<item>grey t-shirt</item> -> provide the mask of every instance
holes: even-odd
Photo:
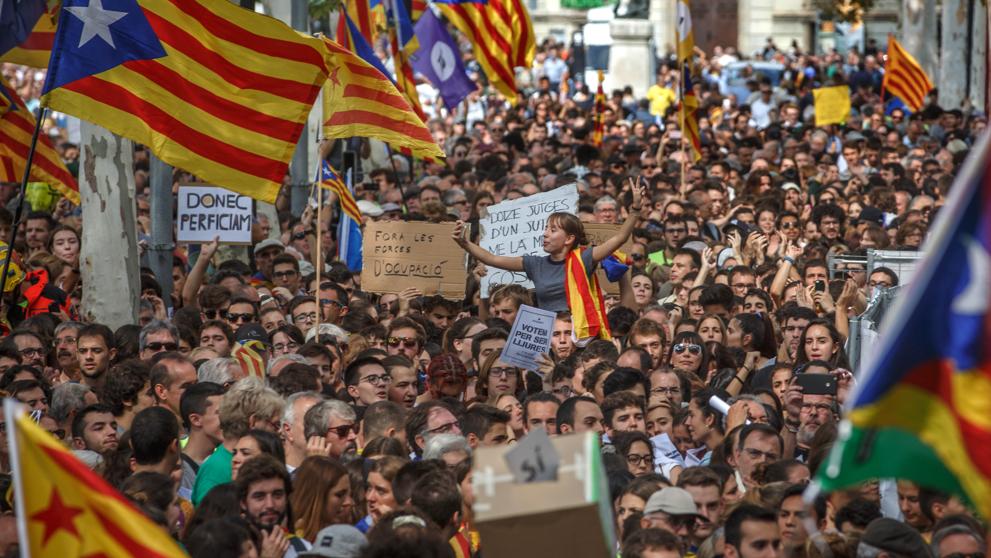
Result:
[[[558,312],[569,311],[565,290],[565,272],[564,261],[552,261],[549,256],[541,256],[523,255],[523,269],[528,277],[535,284],[536,302],[537,307],[549,311]],[[588,247],[583,250],[581,255],[587,271],[590,274],[594,273],[596,267],[592,255],[592,248]]]

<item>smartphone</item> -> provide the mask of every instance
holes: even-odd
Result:
[[[835,375],[831,374],[807,373],[803,373],[796,376],[795,380],[796,384],[802,386],[803,390],[803,394],[816,395],[837,395],[837,383]]]
[[[815,280],[814,286],[815,290],[819,292],[824,292],[826,289],[826,285],[825,281],[821,280],[817,280],[816,282]]]
[[[670,132],[669,136],[671,139],[680,140],[682,136],[682,132],[679,130],[675,130]]]

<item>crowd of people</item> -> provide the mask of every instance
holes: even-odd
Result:
[[[472,462],[476,448],[512,444],[538,428],[553,436],[594,431],[599,436],[620,557],[984,557],[986,527],[959,498],[905,480],[878,479],[804,503],[801,495],[827,457],[857,374],[844,349],[851,322],[878,292],[900,284],[895,269],[865,267],[868,249],[917,251],[987,118],[971,108],[940,107],[936,93],[920,112],[884,108],[877,52],[817,55],[769,47],[761,55],[785,64],[780,82],[754,72],[746,99],[718,94],[719,68],[738,57],[729,49],[696,59],[695,92],[700,101],[701,158],[691,157],[677,124],[678,68],[661,59],[656,85],[640,100],[629,89],[610,92],[603,117],[604,140],[593,146],[593,95],[570,68],[575,53],[547,40],[525,80],[524,101],[514,105],[483,88],[459,111],[437,111],[428,124],[448,159],[424,164],[396,155],[376,162],[374,144],[362,143],[363,179],[354,189],[364,219],[447,221],[472,260],[464,300],[450,300],[409,288],[388,294],[363,291],[360,276],[336,259],[335,212],[291,214],[287,187],[277,203],[278,223],[258,213],[251,247],[240,252],[214,243],[176,249],[169,293],[149,269],[142,268],[139,322],[115,328],[81,321],[80,247],[87,224],[64,199],[48,210],[33,206],[20,223],[0,207],[0,238],[16,227],[15,265],[24,272],[4,285],[7,334],[0,345],[0,390],[27,405],[41,425],[197,557],[320,557],[485,556],[486,542],[475,522]],[[478,247],[477,224],[490,205],[568,185],[578,184],[579,214],[554,214],[542,235],[547,255],[508,259]],[[574,252],[590,274],[625,241],[630,243],[617,295],[604,300],[609,336],[578,339],[564,284],[564,261]],[[557,312],[550,351],[539,370],[524,370],[499,360],[512,324],[523,303]],[[848,83],[853,109],[845,125],[814,126],[812,87]],[[149,230],[147,153],[139,147],[135,157],[138,229]],[[493,267],[524,272],[537,288],[498,284],[482,300],[478,281]],[[29,102],[36,101],[43,73],[6,65],[2,71]],[[78,150],[57,114],[45,126],[71,170],[77,168]],[[586,246],[585,223],[615,223],[618,234],[599,246]],[[264,360],[261,378],[238,358],[247,349]],[[14,529],[2,528],[4,556],[17,547]],[[0,436],[0,469],[10,474],[10,449]],[[15,185],[0,188],[3,203],[17,203]],[[318,234],[326,269],[316,275]],[[15,521],[9,500],[3,524]]]

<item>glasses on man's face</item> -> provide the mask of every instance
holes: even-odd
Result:
[[[403,337],[396,337],[394,336],[387,339],[387,345],[390,347],[395,348],[402,344],[405,348],[409,348],[411,349],[417,347],[419,341],[415,338]]]
[[[255,321],[256,317],[253,313],[228,313],[228,321],[235,323],[244,322],[246,323]]]
[[[76,337],[65,336],[67,337],[58,338],[53,342],[53,346],[57,347],[63,345],[74,345],[78,342]]]
[[[891,284],[886,281],[869,281],[868,286],[873,289],[877,287],[886,288],[890,288]]]
[[[328,428],[326,433],[334,433],[338,438],[345,439],[351,431],[357,432],[357,424],[351,423],[353,424],[346,424]]]
[[[677,395],[681,393],[680,387],[657,387],[650,390],[651,394],[661,394],[667,396],[673,396]]]
[[[206,318],[210,320],[219,319],[217,318],[226,320],[228,317],[228,310],[212,309],[207,309],[202,311]]]
[[[331,299],[327,299],[321,298],[320,301],[321,305],[325,306],[334,305],[339,308],[343,308],[344,304],[336,300]]]
[[[162,351],[174,351],[178,349],[178,345],[176,343],[168,342],[152,342],[146,344],[146,348],[150,350],[155,352]]]
[[[693,355],[697,355],[701,354],[702,349],[701,345],[693,344],[678,343],[674,345],[673,350],[675,354],[681,354],[687,352]]]
[[[638,466],[643,463],[649,466],[653,463],[653,456],[650,454],[637,454],[631,453],[626,456],[627,463],[631,466]]]
[[[317,317],[317,312],[311,312],[309,313],[303,313],[293,316],[294,322],[308,322],[308,323],[316,321]]]
[[[287,343],[277,343],[273,345],[273,350],[278,353],[290,351],[297,349],[300,346],[295,342],[291,341]]]
[[[787,221],[781,223],[780,228],[783,230],[788,230],[800,228],[797,222]]]
[[[383,385],[387,385],[391,383],[391,375],[387,374],[380,375],[372,375],[359,379],[359,383],[364,382],[374,386],[382,384]]]
[[[33,347],[30,347],[19,350],[20,355],[24,357],[39,356],[43,356],[44,352],[43,349]]]
[[[516,368],[510,367],[492,367],[489,371],[489,375],[501,378],[507,378],[512,375],[516,375]]]
[[[441,425],[436,427],[432,429],[428,429],[427,432],[431,434],[436,434],[449,433],[453,431],[458,425],[457,421],[453,421]]]
[[[284,271],[277,271],[273,273],[274,277],[286,279],[297,276],[297,272],[294,270],[286,270]]]
[[[573,387],[566,385],[562,385],[562,386],[552,389],[552,393],[555,395],[559,395],[569,399],[574,392]]]
[[[646,257],[645,255],[635,253],[630,255],[631,259],[634,261],[643,261],[647,258]]]

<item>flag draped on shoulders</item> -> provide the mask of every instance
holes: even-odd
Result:
[[[472,43],[475,56],[492,85],[510,101],[517,102],[519,97],[515,81],[515,67],[531,68],[536,49],[532,21],[522,0],[439,0],[434,4],[451,23]]]
[[[352,30],[351,38],[354,42],[354,53],[333,41],[324,38],[328,57],[329,77],[325,85],[323,98],[324,116],[323,133],[327,139],[349,138],[357,136],[373,138],[383,141],[400,150],[406,150],[413,156],[424,158],[443,158],[444,154],[422,121],[412,109],[406,97],[399,92],[380,61],[360,35]]]
[[[900,45],[893,35],[889,35],[888,48],[888,58],[882,85],[883,90],[902,100],[906,107],[913,112],[919,111],[923,106],[926,96],[935,87],[922,67],[911,54]]]
[[[816,485],[825,490],[840,489],[872,478],[903,478],[934,489],[963,496],[983,517],[991,517],[991,317],[991,163],[989,135],[985,133],[950,191],[950,197],[933,226],[933,232],[923,248],[926,255],[886,316],[876,357],[867,366],[847,404],[847,419],[839,429],[840,436],[827,461],[820,467]]]
[[[26,556],[55,556],[59,557],[82,556],[176,558],[187,556],[161,526],[154,523],[102,478],[81,462],[26,414],[14,418],[9,411],[6,415],[14,420],[7,422],[11,449],[19,531],[27,537],[19,542],[27,548]],[[5,405],[15,405],[8,399]]]
[[[566,256],[565,265],[565,290],[567,302],[572,315],[575,337],[580,340],[592,338],[611,339],[605,308],[604,299],[595,274],[589,274],[582,257],[582,249],[576,248]]]
[[[37,120],[1,75],[0,77],[0,182],[18,182],[22,180],[33,133]],[[49,184],[75,204],[79,204],[79,194],[77,181],[67,169],[49,137],[40,133],[31,168],[29,180]]]
[[[324,49],[319,39],[304,36],[279,21],[221,0],[64,0],[42,100],[54,109],[84,118],[116,133],[146,145],[165,162],[197,175],[201,180],[265,201],[274,202],[308,116],[327,74]]]

